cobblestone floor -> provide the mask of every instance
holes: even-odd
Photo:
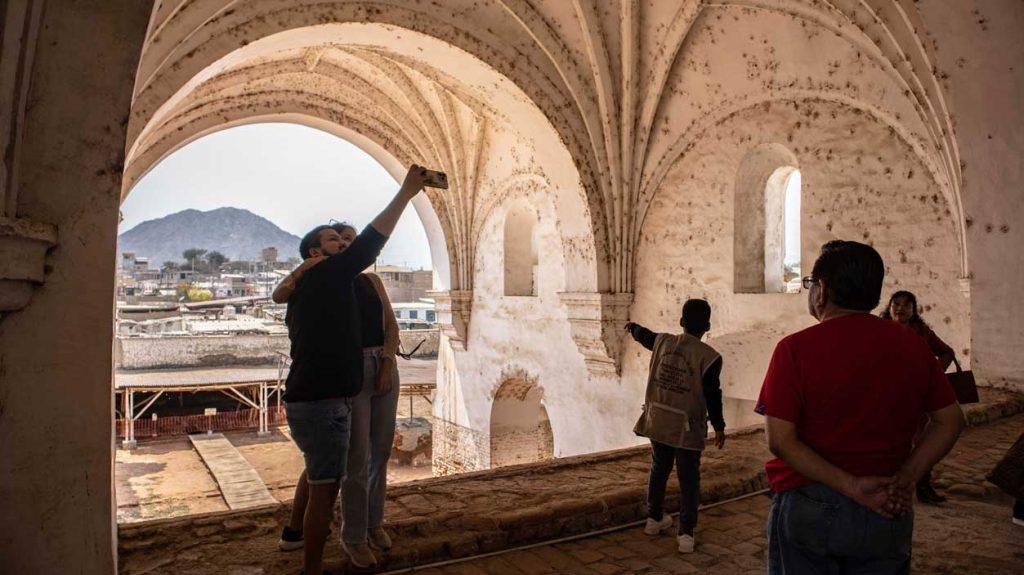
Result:
[[[639,527],[571,542],[537,547],[445,567],[416,571],[421,575],[496,575],[553,574],[591,575],[705,573],[720,574],[765,573],[765,527],[770,501],[769,495],[757,495],[702,511],[697,532],[698,546],[693,554],[683,555],[677,553],[673,536],[651,537],[644,535]],[[941,506],[917,505],[915,513],[914,573],[1024,574],[1024,527],[1015,526],[1009,521],[1012,500],[984,481],[984,472],[991,468],[1024,429],[1024,414],[988,425],[968,430],[951,455],[935,470],[940,483],[948,486],[949,501]]]

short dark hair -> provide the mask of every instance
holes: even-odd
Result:
[[[684,329],[689,333],[704,333],[710,330],[711,306],[705,299],[689,299],[684,304],[682,308],[682,320]]]
[[[880,300],[885,270],[884,260],[872,246],[853,241],[833,240],[823,245],[820,254],[813,267],[812,277],[815,281],[824,280],[829,291],[828,297],[838,307],[860,311],[871,311],[877,306]]]
[[[317,226],[305,234],[301,240],[299,246],[299,251],[302,258],[307,259],[311,257],[309,251],[313,248],[319,248],[321,245],[320,231],[321,232],[327,229],[332,229],[332,226],[324,224]]]

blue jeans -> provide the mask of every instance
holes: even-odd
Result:
[[[663,515],[663,505],[668,481],[675,463],[680,487],[680,532],[692,534],[697,523],[698,509],[700,501],[700,463],[702,451],[678,448],[652,441],[652,463],[647,494],[648,517],[659,521]]]
[[[374,396],[376,377],[382,361],[381,348],[364,349],[364,380],[360,393],[352,399],[352,420],[348,459],[348,472],[342,486],[342,541],[349,544],[366,543],[368,529],[379,527],[383,522],[384,509],[387,481],[387,466],[393,444],[399,393],[399,379],[397,365],[392,361],[393,383],[390,393],[382,396]]]
[[[896,519],[887,519],[850,499],[821,484],[814,484],[788,490],[774,495],[768,520],[768,575],[797,574],[873,574],[910,574],[913,525],[913,515],[908,514]]]
[[[290,402],[286,404],[286,415],[292,438],[302,453],[304,458],[308,484],[320,484],[340,481],[345,476],[348,446],[351,409],[351,401],[348,397],[304,402]]]

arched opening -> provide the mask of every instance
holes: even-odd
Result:
[[[288,439],[281,396],[289,349],[284,306],[267,299],[279,282],[299,264],[298,239],[311,228],[332,219],[363,229],[398,190],[391,156],[371,153],[323,124],[313,127],[307,122],[266,122],[227,127],[198,137],[166,155],[126,191],[118,253],[117,332],[114,339],[116,432],[119,449],[115,456],[117,518],[124,522],[233,509],[233,499],[205,496],[222,478],[203,473],[204,461],[188,434],[214,432],[256,469],[272,470],[261,477],[276,500],[288,499],[289,489],[275,487],[268,476],[298,476],[296,449]],[[436,286],[432,260],[437,252],[448,263],[443,237],[438,247],[414,210],[407,209],[373,269],[389,292],[406,352],[425,340],[412,360],[400,360],[399,369],[407,383],[430,385],[435,382],[438,329],[429,291]],[[406,394],[398,408],[403,449],[398,450],[390,475],[392,482],[430,477],[430,404],[424,396]],[[165,490],[151,488],[160,482],[168,486]],[[166,477],[189,477],[169,482]],[[153,471],[162,465],[165,475]]]
[[[490,429],[490,460],[492,468],[541,461],[553,458],[554,446],[552,429],[543,399],[543,390],[534,384],[522,378],[514,378],[503,383],[495,394],[491,412]]]
[[[801,236],[802,216],[801,207],[801,172],[794,169],[787,178],[785,186],[783,229],[784,252],[783,259],[785,292],[794,293],[800,290],[800,279],[802,275],[802,264],[801,253],[802,249]]]
[[[504,227],[504,295],[509,296],[537,296],[538,241],[537,236],[537,213],[526,204],[516,203],[507,214]]]
[[[785,293],[791,291],[786,284],[795,277],[788,266],[799,265],[799,231],[800,227],[799,198],[800,178],[795,157],[783,145],[767,144],[750,151],[742,161],[737,174],[734,209],[734,293]]]
[[[799,268],[799,239],[800,217],[799,209],[800,179],[799,171],[794,166],[784,166],[775,170],[768,179],[764,194],[765,205],[764,210],[765,220],[764,243],[764,293],[790,293],[799,290],[799,284],[795,282],[795,288],[791,288],[789,282],[797,276],[790,271],[790,267],[794,262]]]

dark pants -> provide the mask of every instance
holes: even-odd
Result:
[[[768,575],[795,574],[855,574],[910,574],[913,525],[912,513],[891,521],[821,484],[813,484],[774,494],[768,521]]]
[[[1024,520],[1024,500],[1016,499],[1013,508],[1013,517],[1015,518]]]
[[[697,450],[682,449],[652,441],[652,462],[647,497],[648,513],[650,518],[659,520],[664,516],[663,507],[667,484],[674,464],[676,465],[681,494],[680,499],[680,532],[692,535],[697,522],[698,507],[700,502],[700,466],[701,452]]]

